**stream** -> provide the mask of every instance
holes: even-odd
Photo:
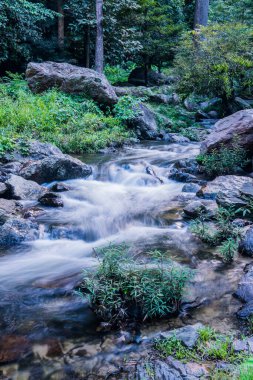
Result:
[[[225,266],[213,250],[209,250],[198,242],[188,231],[189,222],[183,218],[182,208],[195,194],[182,193],[183,184],[168,179],[168,171],[172,164],[180,159],[193,158],[200,152],[198,143],[182,144],[168,144],[160,142],[152,142],[125,149],[120,152],[104,154],[91,154],[79,158],[93,167],[93,174],[90,178],[65,181],[71,190],[61,194],[65,206],[61,209],[45,208],[45,212],[37,219],[40,224],[40,239],[0,253],[0,364],[0,379],[31,380],[48,379],[52,380],[71,379],[105,379],[107,374],[114,371],[120,361],[136,358],[142,350],[138,340],[131,337],[132,333],[119,331],[112,332],[101,330],[99,322],[89,308],[86,300],[81,298],[74,290],[82,278],[82,270],[93,268],[98,264],[94,249],[113,243],[126,243],[130,248],[129,253],[139,257],[145,262],[150,251],[157,249],[164,251],[170,258],[193,269],[195,276],[186,290],[185,304],[193,303],[199,306],[178,317],[144,324],[141,333],[143,339],[153,338],[159,331],[192,323],[201,322],[225,332],[236,330],[238,325],[234,314],[240,304],[232,295],[235,290],[246,261],[239,257],[233,265]],[[158,179],[148,173],[147,167],[151,167]],[[30,207],[34,202],[24,202],[24,207]]]

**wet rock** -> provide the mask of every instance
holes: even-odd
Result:
[[[234,227],[242,228],[245,227],[249,226],[253,224],[253,222],[252,222],[248,220],[237,218],[238,219],[234,219],[232,223]]]
[[[13,199],[20,200],[29,200],[36,199],[40,196],[46,192],[46,189],[39,185],[35,182],[33,181],[27,180],[19,176],[12,174],[11,174],[7,181],[5,183],[8,189],[9,197]]]
[[[253,257],[253,228],[250,228],[246,233],[244,237],[241,241],[239,245],[239,253],[241,253],[243,255]],[[253,270],[252,272],[252,283],[253,281]],[[253,292],[252,295],[253,297]]]
[[[234,206],[235,208],[239,208],[246,205],[245,201],[242,197],[241,191],[244,185],[247,183],[253,184],[253,179],[246,177],[242,176],[230,175],[220,176],[216,178],[216,179],[212,181],[207,183],[207,185],[203,186],[197,195],[206,199],[216,199],[217,203],[223,206]]]
[[[13,246],[21,243],[27,241],[35,240],[39,238],[39,227],[36,223],[23,219],[9,219],[3,225],[0,230],[0,246],[7,247]]]
[[[7,191],[7,187],[5,183],[4,182],[0,182],[0,196],[4,195]]]
[[[53,186],[51,186],[50,190],[54,192],[65,192],[70,190],[70,189],[66,184],[62,183],[58,183],[54,184]]]
[[[187,183],[198,183],[199,181],[196,176],[193,175],[183,171],[179,169],[173,168],[172,168],[170,172],[168,177],[173,180],[180,182]]]
[[[241,300],[241,301],[247,303],[245,302],[253,301],[253,265],[251,264],[252,265],[247,265],[245,268],[245,272],[240,281],[238,285],[238,288],[234,295]]]
[[[13,217],[17,212],[18,211],[18,207],[15,201],[13,200],[11,200],[0,198],[0,225],[4,224],[8,219]]]
[[[198,122],[203,120],[204,119],[209,119],[209,115],[205,112],[201,110],[198,110],[195,115],[195,120]]]
[[[169,142],[172,143],[189,143],[190,141],[190,139],[177,133],[168,133],[164,136],[164,140]]]
[[[253,142],[253,109],[250,109],[237,112],[221,120],[216,123],[214,128],[205,141],[201,144],[201,152],[204,153],[211,152],[215,149],[218,149],[222,146],[231,145],[236,135],[236,137],[239,145],[243,148],[252,152]]]
[[[23,215],[24,219],[34,219],[38,217],[39,216],[43,215],[45,212],[45,210],[39,207],[34,207],[36,206],[29,208],[25,210],[24,211]]]
[[[24,177],[25,179],[32,180],[40,184],[47,182],[56,181],[79,178],[84,178],[88,176],[92,173],[92,169],[90,167],[79,160],[67,155],[61,156],[51,156],[38,161],[34,161],[29,163],[20,171],[20,175]]]
[[[63,201],[60,196],[51,192],[49,192],[47,193],[38,199],[38,200],[43,206],[56,207],[63,207],[64,205]]]
[[[196,160],[194,159],[183,159],[178,161],[177,161],[174,166],[175,168],[183,170],[188,173],[196,175],[200,173],[200,168]]]
[[[199,217],[199,216],[207,211],[205,206],[204,205],[201,201],[193,201],[185,207],[183,211],[184,211],[185,215],[189,217],[190,218],[195,218]]]
[[[147,107],[143,104],[141,103],[136,107],[135,112],[136,110],[136,116],[132,119],[128,121],[128,127],[134,129],[136,133],[138,138],[143,139],[151,140],[156,138],[159,134],[158,132],[158,128],[155,117],[155,114]]]
[[[194,193],[196,194],[201,188],[201,186],[197,184],[193,183],[188,183],[184,185],[182,189],[182,192]]]
[[[217,97],[218,98],[213,98],[204,102],[201,102],[200,105],[201,110],[207,113],[210,113],[211,111],[215,111],[219,113],[221,113],[222,109],[222,99]]]
[[[160,338],[162,339],[166,339],[174,337],[180,341],[182,342],[182,344],[189,348],[193,348],[196,344],[199,337],[199,332],[197,331],[204,327],[201,323],[196,323],[198,324],[186,326],[181,328],[169,331],[167,331],[160,333]]]
[[[251,301],[245,304],[245,305],[241,307],[237,313],[237,317],[241,319],[247,320],[248,318],[252,317],[253,313],[253,301]]]
[[[19,360],[20,359],[30,351],[30,346],[28,341],[26,337],[21,336],[11,335],[2,335],[0,338],[0,362],[1,364],[8,363]]]
[[[26,77],[30,89],[35,93],[39,93],[49,89],[57,87],[63,92],[75,94],[83,94],[88,96],[99,103],[110,105],[116,104],[118,99],[113,88],[104,75],[93,70],[64,63],[49,62],[37,63],[32,62],[28,64],[26,72]]]

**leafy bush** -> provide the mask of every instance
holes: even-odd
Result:
[[[189,32],[183,36],[175,58],[175,66],[181,79],[178,89],[187,95],[193,93],[212,96],[218,96],[222,98],[225,106],[227,106],[229,100],[234,98],[235,94],[252,88],[253,81],[252,70],[253,66],[252,51],[252,30],[247,25],[231,23],[224,24],[213,24],[207,27],[203,27],[197,31]]]
[[[171,314],[177,312],[186,282],[190,279],[190,270],[167,261],[161,253],[157,251],[152,254],[155,261],[152,265],[144,266],[139,265],[135,260],[128,257],[126,246],[111,246],[101,250],[98,255],[100,262],[99,268],[93,273],[89,272],[85,272],[82,290],[83,294],[87,294],[91,307],[98,316],[104,321],[108,321],[112,324],[118,324],[123,321],[128,320],[144,320],[157,317],[163,317]]]
[[[104,73],[111,84],[123,83],[128,81],[129,74],[130,74],[132,70],[136,67],[136,64],[132,62],[128,62],[125,69],[121,65],[112,66],[108,64],[107,64],[104,69]]]
[[[138,113],[138,104],[140,103],[141,99],[135,98],[134,97],[129,95],[125,95],[120,98],[118,102],[114,107],[114,116],[119,120],[123,122],[125,122],[129,120],[132,120]]]
[[[120,118],[113,117],[111,114],[105,115],[100,109],[95,102],[82,96],[72,96],[56,90],[51,90],[39,95],[32,94],[28,88],[26,83],[17,76],[15,76],[11,79],[7,79],[0,84],[0,127],[1,131],[0,140],[0,153],[13,149],[15,145],[15,140],[20,140],[39,139],[46,142],[50,142],[55,144],[66,153],[74,153],[93,152],[113,144],[121,145],[131,137],[131,135]],[[124,105],[121,105],[122,109],[120,113],[124,114]]]
[[[179,360],[190,361],[203,362],[203,360],[211,361],[214,360],[223,361],[233,363],[240,363],[249,357],[246,353],[235,353],[232,345],[233,341],[233,337],[218,333],[209,327],[205,327],[199,330],[199,338],[194,348],[188,348],[183,345],[181,341],[176,338],[176,336],[161,340],[156,340],[155,348],[161,353],[162,357],[172,356]]]
[[[225,262],[230,263],[234,260],[234,258],[238,251],[238,240],[230,237],[225,241],[222,243],[219,249],[219,251]]]
[[[221,146],[219,150],[215,150],[211,153],[197,156],[198,163],[202,165],[205,172],[208,176],[213,177],[227,174],[231,174],[238,168],[243,168],[248,164],[247,157],[247,153],[236,141],[229,147]]]

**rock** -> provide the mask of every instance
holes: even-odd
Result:
[[[253,184],[253,179],[246,177],[242,176],[230,175],[220,176],[206,185],[201,188],[197,194],[200,197],[207,199],[216,199],[217,203],[222,206],[233,206],[238,209],[239,208],[246,205],[246,201],[241,197],[241,192],[245,184]]]
[[[35,93],[39,93],[49,89],[57,87],[64,92],[74,94],[84,94],[101,104],[110,105],[116,104],[118,99],[113,88],[109,83],[105,76],[93,70],[64,63],[49,62],[37,63],[32,62],[28,64],[26,72],[26,77],[30,89]]]
[[[195,115],[195,120],[198,122],[203,120],[204,119],[209,119],[209,115],[203,111],[202,110],[198,110]]]
[[[92,169],[88,166],[79,160],[67,155],[60,156],[51,156],[38,161],[31,162],[26,165],[20,172],[21,176],[28,180],[32,180],[40,184],[47,182],[58,181],[79,178],[84,178],[88,176],[92,173]]]
[[[0,196],[4,195],[7,191],[7,187],[5,183],[4,182],[0,182]]]
[[[195,159],[184,159],[177,161],[174,166],[175,168],[180,169],[188,173],[196,175],[199,174],[200,170],[200,169],[199,165]]]
[[[181,135],[178,133],[167,133],[164,137],[163,139],[166,141],[173,143],[189,143],[190,141],[190,139],[186,137]]]
[[[10,219],[0,228],[0,246],[4,247],[8,247],[16,245],[21,243],[27,241],[35,240],[39,238],[39,227],[37,224],[27,220],[21,219]]]
[[[212,111],[208,112],[208,114],[209,118],[214,119],[216,121],[218,121],[219,117],[219,115],[217,111]]]
[[[46,189],[39,185],[35,182],[33,181],[27,180],[19,176],[12,174],[11,174],[9,178],[6,182],[6,184],[10,198],[18,200],[29,200],[36,199],[45,193]]]
[[[132,119],[128,121],[128,126],[133,129],[134,129],[136,133],[138,138],[143,139],[150,140],[154,139],[159,135],[158,131],[158,127],[156,122],[155,115],[151,110],[144,105],[144,104],[141,103],[137,106],[136,111],[136,116]]]
[[[64,205],[62,200],[58,195],[51,192],[47,193],[41,197],[40,196],[39,201],[42,205],[52,207],[63,207]]]
[[[213,111],[217,111],[215,112],[221,113],[222,111],[222,99],[217,97],[218,98],[213,98],[204,102],[201,102],[200,105],[200,109],[205,112],[208,113],[212,112]]]
[[[184,210],[183,210],[187,217],[188,216],[190,218],[195,218],[199,217],[202,213],[206,213],[206,208],[202,202],[198,201],[193,201],[184,208]]]
[[[192,348],[196,345],[199,335],[198,329],[199,330],[204,327],[201,323],[196,323],[198,324],[190,325],[186,326],[178,329],[167,331],[160,333],[160,338],[163,339],[168,339],[174,337],[178,340],[184,345],[188,348]]]
[[[182,189],[182,192],[194,193],[196,194],[201,188],[201,186],[197,184],[193,183],[188,183],[184,185]]]
[[[194,183],[198,183],[199,181],[196,176],[193,175],[178,169],[174,168],[172,168],[169,174],[168,178],[169,178],[176,181],[185,183],[189,182]]]
[[[233,102],[232,107],[235,113],[236,112],[242,110],[248,109],[252,108],[250,103],[246,100],[239,97],[235,97],[234,101]]]
[[[36,219],[38,216],[42,216],[45,212],[45,210],[39,207],[34,206],[24,210],[23,217],[26,219]]]
[[[240,308],[238,312],[237,311],[237,316],[238,318],[247,320],[248,318],[253,316],[253,301],[250,301]]]
[[[189,97],[184,100],[184,107],[185,107],[187,111],[192,112],[196,112],[198,109],[198,105],[196,101],[190,97]]]
[[[173,98],[173,102],[176,101],[177,95],[175,94],[171,94],[171,87],[167,85],[163,85],[163,86],[156,87],[158,86],[152,87],[141,86],[121,87],[113,87],[117,96],[119,96],[119,97],[128,95],[138,97],[143,97],[147,98],[151,101],[153,96],[160,95],[170,96],[172,101],[172,96]]]
[[[158,93],[160,94],[154,94],[149,96],[149,99],[151,102],[163,104],[177,105],[180,104],[180,100],[179,96],[175,93],[168,95]]]
[[[58,183],[54,184],[53,186],[51,186],[50,190],[54,192],[65,192],[70,190],[70,188],[66,185],[63,183]]]
[[[12,335],[2,335],[0,339],[0,362],[1,364],[6,363],[8,363],[16,361],[24,357],[30,350],[31,352],[31,346],[27,338],[22,336]]]
[[[201,152],[204,153],[212,152],[214,149],[218,149],[222,146],[231,145],[236,137],[237,141],[240,146],[246,150],[249,150],[252,154],[253,150],[253,109],[250,109],[237,112],[228,117],[224,118],[216,123],[214,128],[203,143],[201,145]]]
[[[235,297],[239,298],[242,302],[246,303],[252,301],[253,301],[253,265],[247,265],[245,269],[245,272],[240,281],[238,285],[237,291],[234,294]]]
[[[246,233],[244,237],[241,241],[238,249],[240,254],[241,253],[243,255],[253,257],[253,228],[250,228]],[[252,284],[253,282],[253,270],[252,272]],[[252,298],[253,296],[253,288],[252,290]]]
[[[11,200],[0,198],[0,225],[4,224],[7,220],[15,215],[17,211],[17,207],[18,209],[16,202],[13,200]]]
[[[236,339],[236,341],[235,339],[232,345],[233,350],[237,353],[240,352],[249,350],[248,349],[248,345],[246,340],[243,341],[243,340]]]
[[[156,72],[152,70],[148,70],[147,81],[147,85],[152,86],[168,84],[172,83],[171,79],[165,75],[161,73]],[[146,85],[145,78],[145,71],[144,67],[136,67],[130,74],[128,80],[129,83],[134,85],[137,86],[144,86]]]

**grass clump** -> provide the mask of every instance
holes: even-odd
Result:
[[[213,150],[213,152],[208,154],[200,155],[197,158],[198,163],[202,166],[204,171],[208,176],[212,177],[234,173],[236,169],[240,168],[244,168],[248,162],[247,157],[247,153],[236,141],[229,147],[221,146],[219,150]]]
[[[157,251],[152,254],[153,262],[148,265],[141,265],[133,259],[128,256],[128,249],[124,246],[115,246],[112,245],[99,251],[98,256],[100,263],[98,269],[94,272],[85,272],[82,289],[82,293],[88,296],[91,307],[101,320],[107,321],[113,325],[117,325],[123,322],[131,320],[142,321],[149,319],[165,317],[178,311],[182,295],[186,284],[189,279],[191,272],[187,269],[173,263],[165,259],[163,255]]]
[[[229,207],[230,208],[219,207],[217,212],[214,218],[214,220],[211,224],[207,217],[203,214],[198,217],[192,224],[190,228],[192,233],[198,237],[202,241],[207,244],[211,246],[219,246],[219,252],[224,262],[231,263],[234,259],[238,251],[238,247],[241,234],[241,230],[232,223],[235,218],[237,213],[233,208]]]
[[[199,333],[199,337],[194,348],[187,348],[176,336],[169,338],[155,341],[155,349],[160,353],[162,357],[172,356],[179,360],[186,362],[193,360],[197,362],[210,361],[221,361],[229,363],[241,363],[249,358],[247,353],[238,353],[234,351],[232,343],[233,343],[233,335],[226,335],[219,333],[208,327],[204,327],[198,331]]]
[[[25,81],[16,76],[6,79],[0,83],[0,155],[13,150],[17,141],[21,139],[25,140],[38,139],[45,142],[53,143],[67,153],[72,153],[95,152],[112,144],[120,146],[132,136],[133,132],[130,133],[126,126],[127,114],[124,120],[120,115],[116,115],[109,110],[105,114],[93,100],[88,99],[83,96],[76,96],[63,93],[55,89],[36,95],[30,91]],[[125,107],[121,104],[122,109]],[[128,112],[128,107],[125,112]]]

